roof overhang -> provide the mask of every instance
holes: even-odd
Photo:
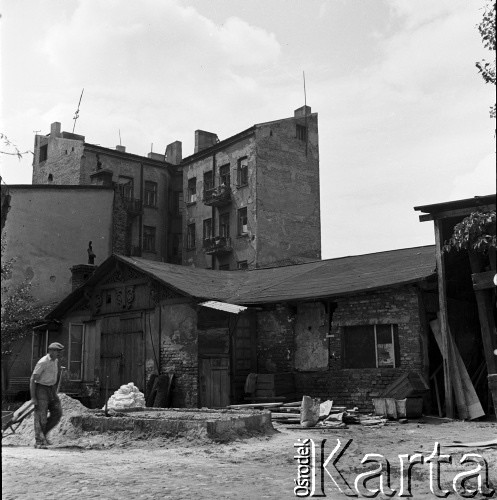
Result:
[[[234,314],[238,314],[246,310],[248,307],[228,303],[216,301],[207,301],[199,304],[199,305],[205,307],[222,311]]]

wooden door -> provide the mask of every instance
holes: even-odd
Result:
[[[205,357],[199,359],[200,387],[200,403],[201,407],[216,408],[223,408],[230,404],[230,388],[229,361],[229,357]]]
[[[141,317],[125,318],[118,318],[114,317],[105,322],[104,328],[101,334],[101,351],[100,362],[102,382],[101,387],[102,395],[104,396],[108,376],[109,398],[121,385],[133,382],[143,393],[145,388],[145,354],[143,332],[141,326]]]

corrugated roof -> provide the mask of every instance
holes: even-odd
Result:
[[[214,301],[208,301],[198,304],[201,306],[234,314],[238,314],[241,312],[245,311],[248,307],[228,303],[224,302]]]
[[[113,267],[116,260],[127,264],[185,296],[197,300],[210,300],[245,305],[252,305],[290,301],[307,300],[339,296],[421,281],[435,274],[435,246],[426,246],[318,261],[295,265],[248,271],[215,271],[159,262],[138,258],[113,255],[98,267],[96,271],[86,284],[70,294],[47,316],[56,317],[62,314],[73,304],[84,296],[85,286],[91,287],[96,285]]]

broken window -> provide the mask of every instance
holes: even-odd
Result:
[[[188,203],[195,203],[197,199],[196,188],[196,178],[191,178],[188,180],[188,184],[187,197]]]
[[[306,141],[307,139],[307,127],[303,125],[296,125],[296,138],[302,141]]]
[[[203,238],[205,242],[205,240],[209,240],[213,237],[212,230],[212,220],[210,217],[209,219],[205,219],[203,222]]]
[[[220,236],[222,237],[229,238],[230,234],[230,216],[229,212],[227,213],[220,214],[219,219],[219,226]]]
[[[133,187],[133,178],[128,177],[124,176],[119,176],[118,182],[121,195],[125,200],[129,200],[133,199],[134,190]]]
[[[78,381],[82,380],[82,372],[84,329],[84,325],[71,323],[69,326],[69,351],[68,355],[69,367],[69,380],[74,381]]]
[[[156,207],[157,203],[157,183],[150,181],[145,181],[144,190],[144,205],[150,207]]]
[[[48,157],[48,143],[47,145],[41,146],[39,152],[39,161],[40,163],[46,161]]]
[[[214,183],[213,172],[209,171],[204,173],[204,197],[206,196],[206,192],[210,190],[214,187]]]
[[[195,223],[194,223],[187,225],[187,249],[194,249],[196,244],[195,239],[195,234],[196,230],[195,227]]]
[[[344,327],[343,336],[343,354],[344,368],[394,368],[399,366],[398,339],[398,325],[387,324],[385,325],[368,325],[348,326]]]
[[[220,183],[221,187],[224,183],[224,186],[229,187],[230,187],[230,165],[228,164],[220,167],[219,171],[220,179]]]
[[[155,252],[156,240],[156,228],[149,226],[143,226],[143,251],[150,252]]]
[[[247,209],[246,207],[238,210],[238,235],[244,235],[248,233],[248,222],[247,213]]]
[[[248,161],[247,157],[245,157],[238,160],[237,177],[237,186],[242,187],[240,186],[244,186],[248,184]]]
[[[244,261],[238,261],[237,264],[237,269],[240,270],[244,270],[248,269],[248,263],[245,259]]]

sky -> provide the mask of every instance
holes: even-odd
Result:
[[[432,222],[421,222],[412,207],[495,193],[495,121],[488,116],[496,90],[481,79],[474,62],[492,55],[484,49],[476,26],[482,15],[483,0],[51,0],[3,0],[1,15],[1,98],[0,131],[24,153],[23,158],[0,154],[2,180],[8,184],[31,183],[34,133],[49,134],[51,122],[61,121],[63,130],[72,131],[74,115],[82,89],[84,93],[75,132],[84,135],[87,142],[113,148],[121,141],[128,152],[144,155],[151,151],[163,153],[167,144],[182,140],[184,157],[193,153],[194,131],[200,129],[217,133],[221,141],[255,124],[288,117],[304,103],[303,75],[305,71],[307,103],[319,116],[319,138],[322,239],[322,258],[361,254],[435,243]],[[1,151],[14,151],[3,143]]]

